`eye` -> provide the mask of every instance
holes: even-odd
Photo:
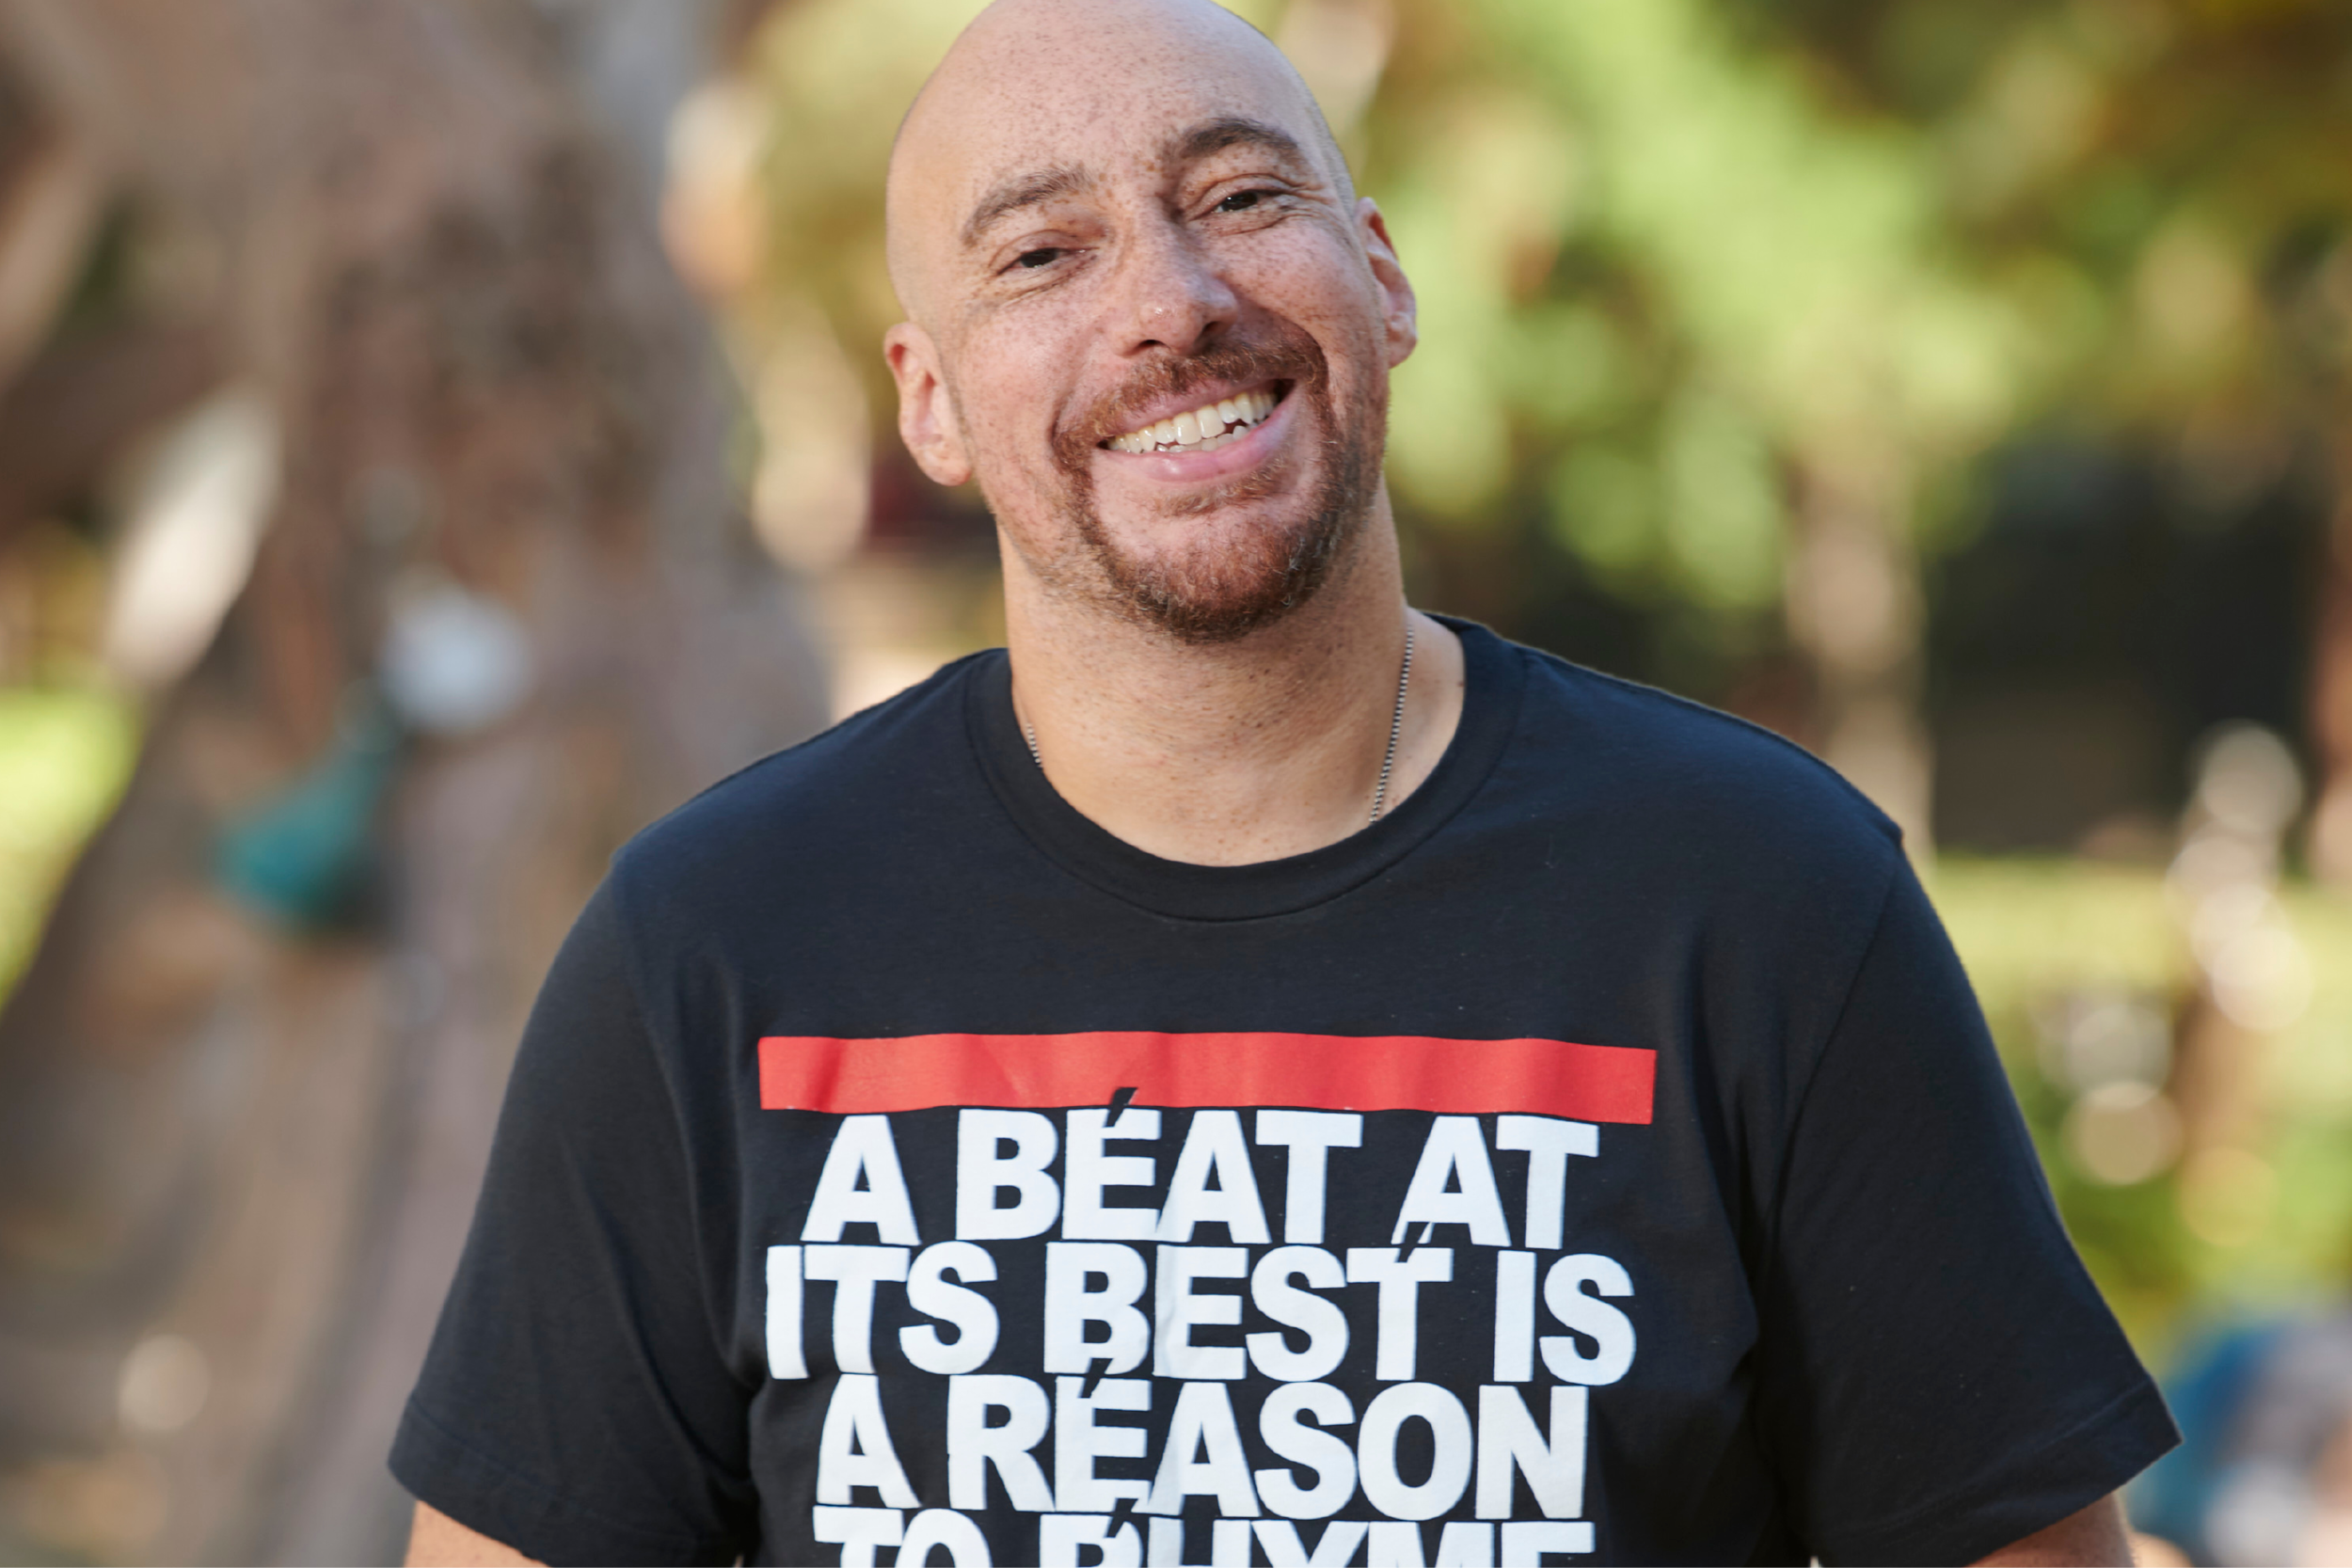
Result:
[[[1256,207],[1266,193],[1259,190],[1244,190],[1230,195],[1218,203],[1216,210],[1224,213],[1238,213]]]
[[[1059,248],[1045,247],[1024,252],[1016,260],[1016,266],[1032,269],[1050,264],[1063,253]]]

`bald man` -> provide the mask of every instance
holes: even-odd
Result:
[[[956,1563],[2122,1562],[2114,1490],[2173,1441],[2169,1419],[2062,1235],[1964,980],[1883,816],[1803,752],[1733,721],[1406,608],[1382,462],[1389,375],[1415,346],[1414,296],[1375,205],[1360,197],[1299,78],[1262,37],[1203,0],[1002,0],[966,31],[909,113],[890,170],[890,267],[908,318],[886,338],[907,446],[939,483],[977,481],[1002,538],[1009,648],[977,657],[707,793],[625,848],[559,958],[520,1049],[475,1227],[392,1460],[419,1501],[411,1560]]]

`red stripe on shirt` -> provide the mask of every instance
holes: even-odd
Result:
[[[771,1037],[759,1040],[761,1106],[834,1114],[892,1113],[944,1106],[1057,1108],[1107,1103],[1120,1088],[1134,1088],[1136,1104],[1164,1107],[1273,1106],[1359,1111],[1412,1109],[1452,1114],[1519,1112],[1593,1122],[1647,1124],[1652,1118],[1655,1051],[1530,1038],[1490,1040],[1263,1033],[1089,1032],[1057,1035],[948,1034],[879,1038]]]

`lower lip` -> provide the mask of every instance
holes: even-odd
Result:
[[[1127,470],[1157,482],[1179,484],[1198,483],[1228,477],[1260,464],[1287,429],[1295,398],[1286,392],[1266,418],[1225,444],[1207,451],[1192,448],[1138,453],[1122,452],[1107,448],[1097,449]]]

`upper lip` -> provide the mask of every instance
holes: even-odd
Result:
[[[1130,416],[1130,422],[1105,436],[1105,441],[1143,431],[1164,420],[1255,390],[1277,392],[1284,384],[1279,377],[1226,384],[1208,383],[1190,390],[1167,395],[1153,400]]]

